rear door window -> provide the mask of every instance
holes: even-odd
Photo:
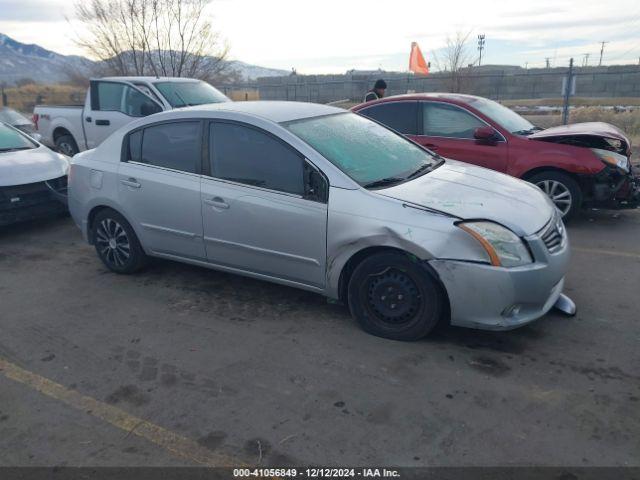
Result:
[[[359,111],[358,113],[367,117],[375,120],[405,135],[418,135],[418,102],[412,101],[404,101],[402,102],[388,102],[377,104]]]
[[[128,137],[128,143],[126,151],[126,160],[189,173],[199,173],[202,155],[201,142],[201,121],[185,121],[166,123],[150,126],[132,133]]]

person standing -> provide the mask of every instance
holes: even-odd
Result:
[[[364,103],[371,101],[377,100],[384,97],[387,86],[386,82],[382,79],[378,79],[375,83],[373,89],[368,91],[364,98]]]

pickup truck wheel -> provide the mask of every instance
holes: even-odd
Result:
[[[148,259],[141,246],[133,229],[123,216],[110,208],[99,212],[94,219],[91,233],[94,246],[99,257],[108,269],[116,273],[125,274],[134,273],[146,265]]]
[[[74,139],[71,135],[60,135],[55,141],[56,149],[61,153],[70,157],[72,157],[79,152],[78,147]]]
[[[560,172],[550,171],[538,173],[527,179],[529,182],[534,184],[540,188],[552,201],[561,213],[562,217],[565,222],[572,218],[581,207],[582,201],[582,193],[578,184],[575,180],[568,175]]]
[[[380,253],[367,258],[356,267],[350,279],[348,287],[348,301],[351,313],[365,331],[374,335],[395,340],[414,341],[426,336],[439,321],[443,308],[443,296],[436,282],[419,263],[413,261],[406,255],[399,253]]]

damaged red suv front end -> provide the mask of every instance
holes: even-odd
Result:
[[[529,135],[529,139],[537,140],[589,149],[596,160],[601,161],[602,169],[598,172],[578,176],[584,195],[584,206],[616,209],[621,208],[637,208],[640,204],[640,178],[638,168],[633,166],[631,160],[632,153],[630,140],[621,130],[610,124],[599,122],[589,122],[549,128]]]

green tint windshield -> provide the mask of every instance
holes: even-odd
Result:
[[[307,143],[358,183],[363,186],[388,179],[397,179],[398,182],[406,180],[409,175],[435,163],[433,156],[402,136],[370,120],[352,113],[339,113],[331,115],[287,122],[283,125],[297,136]]]
[[[206,104],[228,102],[229,98],[207,83],[200,81],[175,81],[173,82],[155,82],[154,85],[171,105],[172,107],[176,108]]]
[[[0,153],[3,152],[21,150],[36,148],[37,145],[26,136],[20,133],[14,129],[0,123]]]

